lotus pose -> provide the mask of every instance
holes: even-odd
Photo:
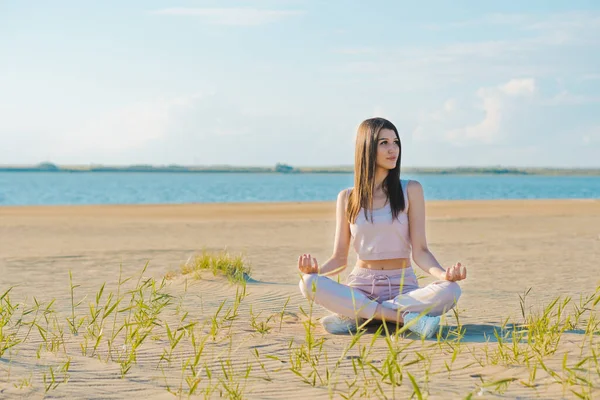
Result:
[[[456,282],[466,278],[466,268],[458,263],[444,270],[428,247],[425,229],[425,207],[423,189],[418,181],[400,179],[401,144],[397,129],[389,120],[373,117],[362,122],[357,131],[355,152],[354,187],[342,190],[337,197],[336,214],[336,229],[332,256],[321,266],[309,253],[298,257],[298,267],[301,273],[300,289],[304,296],[334,313],[322,319],[321,323],[327,331],[334,334],[356,332],[358,325],[373,319],[406,324],[408,329],[428,338],[437,332],[442,314],[454,307],[462,291]],[[345,285],[330,278],[346,269],[351,238],[357,257],[357,264],[348,276]],[[411,255],[416,265],[439,280],[420,288],[411,264]]]

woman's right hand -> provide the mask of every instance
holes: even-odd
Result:
[[[466,279],[467,275],[467,272],[465,267],[459,262],[456,263],[456,264],[450,267],[446,270],[444,280],[455,282]]]
[[[310,254],[304,254],[298,258],[298,267],[301,272],[305,274],[318,274],[319,270],[318,264],[316,258],[312,258]]]

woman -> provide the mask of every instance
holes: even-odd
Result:
[[[335,313],[322,319],[323,326],[330,333],[355,332],[364,321],[375,319],[407,324],[407,328],[429,339],[438,329],[441,315],[454,307],[461,293],[458,281],[466,278],[466,269],[459,263],[444,270],[428,248],[425,231],[425,208],[423,190],[419,182],[400,180],[401,146],[396,126],[381,117],[364,120],[359,126],[356,137],[354,187],[340,192],[337,199],[335,237],[333,254],[321,267],[309,253],[298,257],[298,267],[302,275],[299,288],[305,297]],[[357,264],[348,277],[345,285],[328,278],[342,272],[346,267],[351,238],[358,257]],[[420,288],[411,265],[411,254],[414,261],[419,267],[440,280]]]

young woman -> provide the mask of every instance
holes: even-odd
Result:
[[[401,146],[396,126],[381,117],[364,120],[359,126],[356,137],[354,187],[341,191],[337,197],[336,226],[333,254],[321,267],[309,253],[298,257],[298,267],[301,273],[300,290],[306,297],[336,314],[321,319],[323,326],[330,333],[352,333],[366,320],[377,319],[407,324],[408,329],[428,338],[438,331],[441,315],[454,307],[462,291],[456,281],[466,279],[466,270],[459,262],[444,270],[428,248],[425,231],[425,208],[423,190],[418,181],[400,180]],[[357,263],[344,285],[328,277],[341,273],[346,267],[351,238],[358,257]],[[420,288],[411,265],[411,256],[417,266],[440,280]]]

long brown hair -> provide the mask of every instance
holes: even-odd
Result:
[[[382,118],[373,118],[363,121],[359,126],[357,132],[355,150],[354,183],[354,187],[348,199],[346,212],[349,222],[354,224],[361,208],[364,209],[365,217],[368,221],[367,209],[371,212],[371,222],[372,216],[373,195],[375,184],[376,160],[379,134],[382,129],[389,129],[395,132],[396,137],[400,144],[400,153],[395,168],[390,170],[383,183],[382,188],[388,197],[392,213],[392,218],[396,219],[399,213],[405,209],[405,201],[400,181],[401,152],[402,148],[397,129],[390,121]]]

